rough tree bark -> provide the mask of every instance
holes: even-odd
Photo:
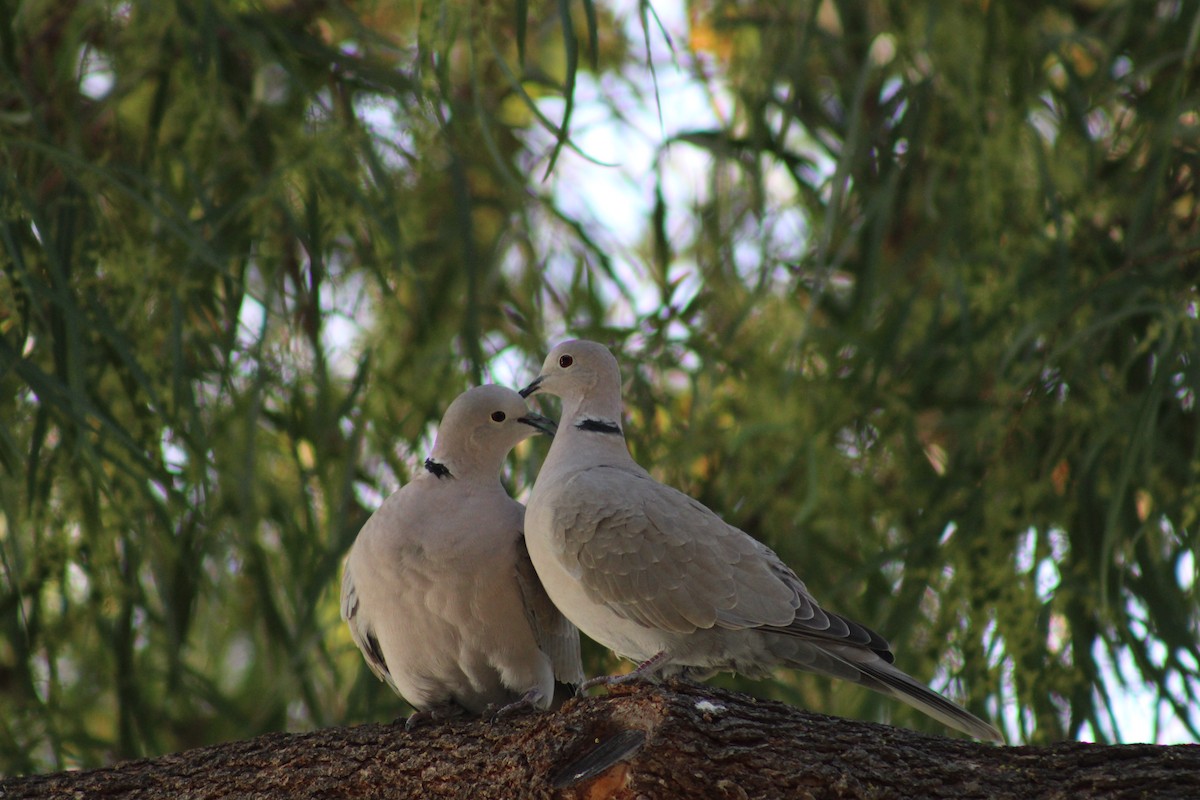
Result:
[[[84,797],[89,798],[292,798],[561,798],[568,800],[695,798],[1200,798],[1200,746],[1062,744],[1046,747],[1001,747],[926,735],[882,725],[828,717],[710,687],[674,684],[617,689],[611,695],[569,701],[560,712],[514,716],[494,722],[463,720],[432,724],[410,733],[400,724],[332,728],[304,734],[273,734],[90,771],[31,776],[0,781],[0,798]]]

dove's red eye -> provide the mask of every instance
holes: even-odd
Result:
[[[503,422],[506,418],[505,412],[500,411],[496,411],[491,414],[491,419],[496,422]]]
[[[558,364],[562,368],[569,368],[573,363],[573,357],[569,355],[564,355],[560,357]]]

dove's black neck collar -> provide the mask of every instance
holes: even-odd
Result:
[[[447,477],[453,478],[454,477],[445,465],[433,460],[431,456],[424,461],[424,469],[439,479]]]
[[[618,424],[612,421],[587,417],[578,421],[574,426],[579,430],[584,431],[608,434],[622,435],[622,431]]]

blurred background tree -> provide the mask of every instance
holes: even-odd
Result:
[[[777,549],[825,603],[890,635],[902,667],[1002,723],[1015,741],[1121,740],[1122,700],[1132,692],[1155,737],[1200,738],[1197,572],[1200,219],[1200,7],[1178,2],[935,3],[725,0],[459,2],[0,0],[0,768],[5,774],[90,765],[278,730],[393,718],[405,710],[364,668],[337,616],[339,564],[365,517],[422,459],[441,410],[465,387],[488,379],[519,387],[533,375],[549,343],[573,334],[611,343],[625,367],[631,446],[641,461]],[[749,689],[820,710],[939,730],[940,726],[856,688],[785,672]],[[508,484],[518,493],[531,485],[545,444],[519,449]],[[589,673],[617,668],[606,651],[588,647]]]

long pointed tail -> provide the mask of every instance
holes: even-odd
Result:
[[[930,689],[894,666],[868,647],[796,638],[776,638],[771,641],[774,654],[793,667],[823,674],[857,683],[885,695],[895,698],[952,727],[980,740],[1004,743],[1004,738],[997,728],[981,720],[960,706]]]
[[[862,685],[896,698],[951,727],[961,731],[977,739],[1004,744],[1006,740],[997,728],[981,720],[957,704],[930,689],[880,658],[873,662],[863,663],[856,660],[851,662],[862,674]]]

